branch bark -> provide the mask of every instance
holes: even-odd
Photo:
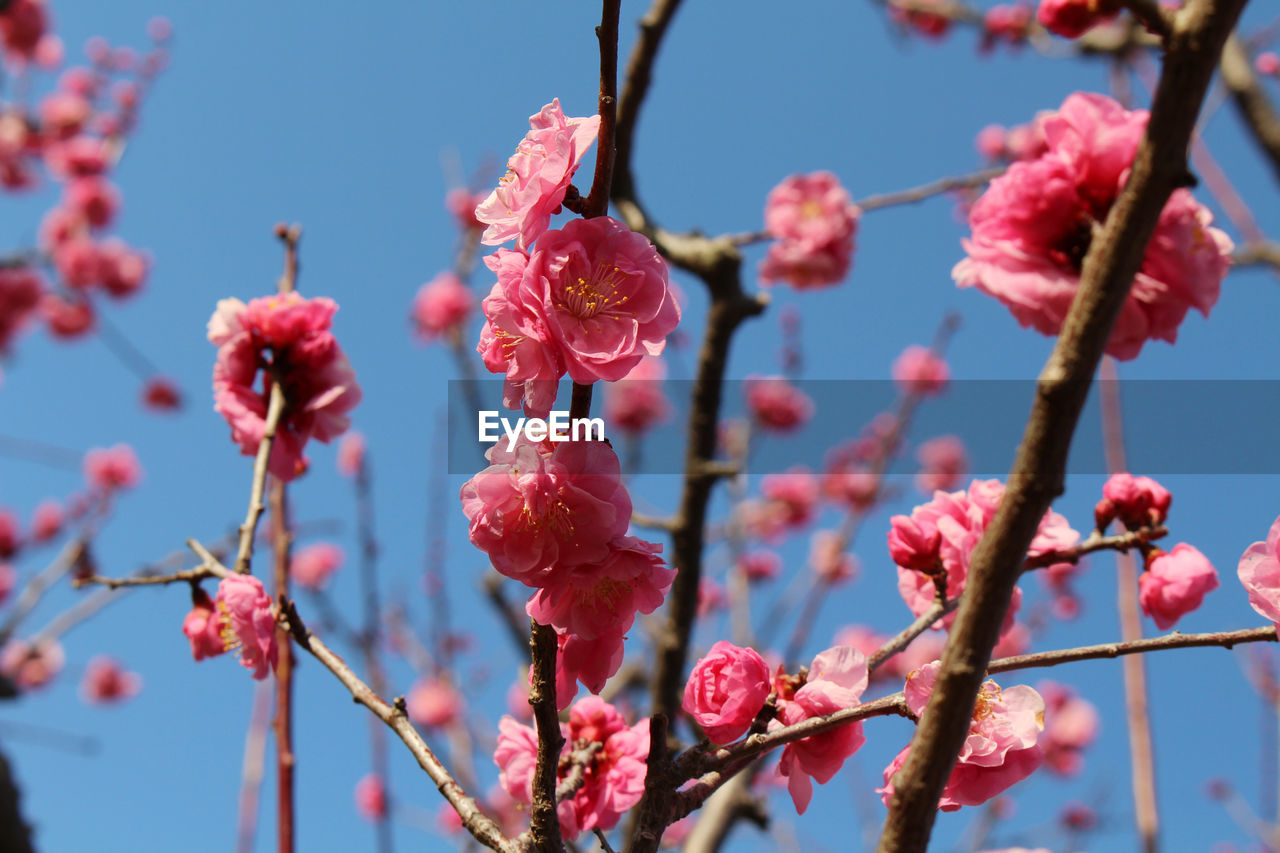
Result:
[[[1221,59],[1221,72],[1223,81],[1229,91],[1236,106],[1264,156],[1269,160],[1277,178],[1280,179],[1280,115],[1254,71],[1248,51],[1237,36],[1233,35],[1226,40]]]

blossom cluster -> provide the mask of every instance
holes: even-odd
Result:
[[[817,172],[812,174],[790,176],[773,189],[765,200],[765,228],[774,239],[761,266],[760,277],[763,283],[785,282],[800,290],[837,284],[847,276],[851,265],[858,220],[860,211],[833,173]]]
[[[193,606],[184,619],[182,631],[189,640],[193,657],[198,661],[239,648],[241,665],[251,670],[253,678],[261,680],[275,668],[278,654],[274,604],[258,579],[248,575],[233,575],[220,581],[214,600],[198,587],[193,590]]]

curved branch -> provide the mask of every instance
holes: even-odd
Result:
[[[1248,51],[1237,36],[1232,35],[1227,41],[1223,49],[1221,60],[1222,79],[1228,89],[1237,108],[1262,152],[1271,163],[1276,175],[1280,179],[1280,114],[1268,96],[1261,82],[1254,72]]]

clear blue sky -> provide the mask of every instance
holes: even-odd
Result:
[[[456,231],[442,205],[449,164],[501,163],[526,129],[526,117],[556,96],[572,116],[595,109],[597,4],[396,3],[368,6],[285,2],[253,5],[125,0],[109,4],[51,0],[53,16],[73,58],[90,35],[142,45],[147,18],[164,13],[175,23],[172,69],[160,80],[117,176],[126,200],[119,233],[156,256],[147,293],[110,311],[110,320],[188,392],[187,410],[169,419],[140,411],[135,380],[96,339],[65,346],[31,333],[4,367],[0,432],[80,449],[130,441],[147,472],[94,546],[103,572],[121,575],[177,549],[188,535],[214,540],[242,517],[251,473],[210,404],[213,355],[203,327],[219,298],[260,296],[273,289],[281,258],[270,227],[282,219],[304,224],[302,292],[339,301],[336,329],[366,392],[354,420],[371,441],[384,578],[425,630],[427,605],[420,591],[433,467],[444,464],[439,424],[453,367],[445,351],[412,342],[405,314],[416,287],[449,265]],[[831,169],[857,197],[911,186],[979,166],[972,139],[986,123],[1018,124],[1077,90],[1104,90],[1104,66],[1021,53],[978,57],[973,33],[957,32],[940,46],[899,39],[872,2],[750,3],[690,3],[674,20],[640,124],[635,164],[642,195],[666,227],[735,232],[760,228],[764,195],[788,173]],[[187,604],[182,589],[134,591],[66,638],[67,671],[52,688],[0,708],[0,741],[13,760],[42,850],[227,851],[233,840],[244,732],[254,685],[230,659],[194,664],[179,629]],[[802,311],[809,379],[881,379],[905,345],[926,342],[947,310],[964,317],[948,358],[958,379],[1033,379],[1052,341],[1018,327],[994,300],[955,288],[950,277],[965,230],[946,199],[865,216],[850,280],[814,294],[774,290],[775,304]],[[1150,657],[1160,794],[1168,849],[1197,850],[1245,837],[1201,791],[1209,776],[1228,776],[1257,804],[1262,712],[1232,653],[1206,649]],[[297,738],[300,850],[373,849],[372,830],[353,812],[352,786],[368,770],[368,719],[321,666],[306,658],[299,669]],[[1206,631],[1260,625],[1234,575],[1238,556],[1280,513],[1274,469],[1265,476],[1171,475],[1173,540],[1193,542],[1218,566],[1223,586],[1178,627]],[[1177,347],[1153,343],[1121,376],[1157,379],[1277,379],[1280,281],[1257,271],[1230,274],[1210,321],[1189,317]],[[1017,789],[1018,810],[995,839],[1058,847],[1056,835],[1037,835],[1067,799],[1101,800],[1105,822],[1090,851],[1133,849],[1119,664],[1093,661],[1053,671],[1101,708],[1104,729],[1079,778],[1063,783],[1038,775]],[[479,644],[461,661],[477,729],[494,724],[517,660],[476,591],[486,560],[467,543],[453,477],[436,491],[447,527],[449,595],[454,623],[471,629]],[[791,825],[803,850],[848,850],[861,830],[851,809],[910,735],[905,720],[868,722],[868,742],[847,771],[817,791],[808,817],[796,822],[786,795],[773,799],[779,824]],[[861,621],[889,631],[907,622],[883,542],[889,512],[909,508],[913,495],[869,520],[857,549],[863,576],[825,603],[807,653],[819,652],[840,625]],[[1274,183],[1225,107],[1207,136],[1266,230],[1280,232]],[[1081,578],[1086,614],[1036,640],[1041,649],[1117,638],[1112,560],[1098,558]],[[299,519],[342,519],[341,544],[354,556],[350,485],[334,473],[332,448],[312,447],[313,472],[291,490]],[[392,789],[404,806],[396,828],[398,849],[449,849],[413,825],[435,814],[439,797],[405,751],[392,745]],[[145,677],[143,694],[119,709],[84,708],[75,692],[84,665],[94,653],[112,653]],[[38,500],[77,489],[81,475],[0,457],[0,501],[26,515]],[[732,377],[777,371],[778,311],[742,328],[729,364]],[[1,248],[28,246],[49,194],[0,202]],[[98,740],[96,756],[70,754],[6,730],[5,723],[47,726]],[[1079,475],[1058,507],[1084,532],[1102,478]],[[689,298],[683,330],[698,337],[706,304],[697,281],[680,281]],[[332,588],[340,607],[354,619],[359,610],[354,566],[347,566]],[[658,477],[637,487],[647,503],[671,507],[676,481]],[[937,850],[961,836],[976,809],[939,819]],[[1201,411],[1190,416],[1215,424],[1219,443],[1235,444],[1232,411]],[[68,590],[49,596],[28,624],[36,629],[75,598]],[[744,827],[733,837],[732,850],[771,850],[776,842]],[[267,780],[258,850],[272,850],[271,779]],[[783,549],[790,566],[804,570],[807,536]],[[642,4],[625,2],[624,57]],[[673,352],[672,375],[687,378],[694,352]],[[1184,424],[1139,417],[1167,439]],[[408,689],[413,671],[394,665],[396,690]],[[988,474],[1002,474],[1013,457],[1011,443]],[[44,552],[20,563],[25,576],[43,565]],[[709,645],[719,629],[702,628],[696,640]],[[481,758],[486,785],[497,772]]]

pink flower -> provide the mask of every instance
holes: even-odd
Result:
[[[616,629],[589,639],[565,632],[558,635],[560,654],[557,660],[557,706],[560,711],[567,708],[576,695],[579,682],[593,693],[599,693],[604,687],[609,678],[616,674],[624,658],[624,633]]]
[[[214,603],[203,590],[197,587],[192,591],[193,606],[184,619],[182,630],[190,643],[193,656],[196,661],[219,655],[228,650],[223,640],[221,615],[216,611]]]
[[[416,682],[406,697],[406,704],[408,716],[413,723],[431,729],[445,728],[452,725],[460,719],[465,710],[465,703],[461,695],[448,681],[437,678],[425,677]]]
[[[24,691],[35,689],[45,686],[61,671],[65,661],[64,653],[60,644],[56,640],[46,641],[35,647],[23,640],[11,639],[0,651],[0,674],[11,681],[19,690]]]
[[[671,405],[662,388],[662,382],[666,373],[665,365],[659,357],[646,355],[622,380],[605,386],[604,416],[607,423],[632,433],[641,433],[670,418]]]
[[[1172,498],[1170,492],[1154,480],[1144,476],[1135,477],[1124,472],[1113,474],[1103,486],[1103,501],[1096,506],[1095,517],[1102,531],[1113,518],[1119,518],[1124,525],[1130,529],[1163,524],[1166,519]]]
[[[919,524],[913,517],[896,515],[891,518],[891,524],[888,536],[888,547],[890,555],[896,565],[913,571],[931,573],[937,569],[940,561],[941,534],[928,517],[922,517]]]
[[[98,175],[73,179],[67,183],[62,202],[68,210],[80,216],[93,227],[102,228],[110,225],[120,204],[119,193],[110,182]]]
[[[474,308],[474,298],[465,284],[453,272],[443,272],[420,288],[413,301],[411,312],[417,334],[426,341],[460,332]]]
[[[244,455],[256,455],[264,431],[273,373],[281,377],[287,405],[273,444],[269,464],[269,471],[287,482],[306,469],[302,451],[311,437],[327,443],[343,433],[349,426],[348,412],[360,401],[362,394],[349,363],[329,329],[338,305],[326,298],[305,299],[294,291],[284,294],[251,300],[247,305],[235,299],[221,300],[208,325],[208,339],[219,348],[214,371],[215,408],[231,426],[232,436]],[[260,370],[263,374],[261,391],[255,387]]]
[[[98,255],[100,282],[109,295],[118,298],[123,298],[137,292],[144,284],[148,271],[149,263],[147,255],[131,248],[118,239],[108,239],[101,244]]]
[[[703,730],[709,740],[717,744],[727,744],[746,733],[771,691],[771,675],[768,665],[755,650],[736,646],[726,641],[718,641],[694,666],[684,690],[682,707]]]
[[[122,701],[136,695],[141,688],[141,677],[135,673],[126,671],[112,658],[100,655],[93,658],[88,662],[80,688],[81,697],[86,702],[92,704],[105,704]]]
[[[142,397],[144,405],[151,410],[159,412],[169,412],[176,411],[182,407],[182,395],[178,386],[171,380],[165,377],[156,376],[148,380],[143,389]]]
[[[1098,713],[1091,703],[1079,697],[1071,688],[1046,680],[1036,686],[1046,702],[1045,731],[1042,747],[1045,753],[1045,765],[1050,771],[1063,776],[1074,776],[1080,771],[1082,764],[1081,752],[1096,739],[1099,727]]]
[[[1266,51],[1258,54],[1254,60],[1254,67],[1258,74],[1266,76],[1280,76],[1280,55],[1270,51]]]
[[[993,124],[985,127],[979,132],[975,140],[975,146],[979,154],[986,160],[993,161],[1003,159],[1005,152],[1005,142],[1007,131],[1003,126]]]
[[[1045,28],[1058,35],[1068,38],[1077,38],[1096,25],[1114,17],[1120,9],[1120,4],[1111,0],[1040,0],[1037,16],[1039,21]]]
[[[6,509],[0,509],[0,559],[6,559],[14,555],[23,544],[20,538],[18,517],[10,510]]]
[[[632,626],[636,613],[652,613],[662,604],[675,576],[675,571],[666,567],[661,558],[662,547],[627,535],[610,541],[607,554],[599,563],[583,564],[553,572],[529,600],[526,609],[532,619],[588,640],[613,632],[624,633]]]
[[[598,134],[600,117],[566,118],[561,109],[560,102],[556,99],[530,118],[530,129],[508,162],[508,171],[497,187],[475,210],[476,219],[488,225],[481,240],[487,245],[499,245],[515,238],[519,249],[526,252],[548,227],[550,216],[558,211],[582,158]]]
[[[55,245],[52,254],[53,263],[64,284],[68,287],[78,290],[84,290],[101,283],[104,269],[100,247],[87,236],[75,236]]]
[[[1030,775],[1043,761],[1044,753],[1038,744],[1039,735],[1044,728],[1045,702],[1030,686],[1020,685],[1002,689],[992,680],[981,685],[969,732],[939,802],[941,811],[954,811],[965,805],[980,805]],[[918,717],[923,714],[937,678],[940,663],[933,663],[909,674],[904,692],[909,709]],[[887,807],[894,793],[893,777],[905,762],[911,746],[907,746],[884,771],[884,788],[877,789]]]
[[[51,172],[64,178],[100,175],[108,169],[108,155],[105,141],[96,137],[82,134],[66,140],[48,145],[44,152],[45,160]]]
[[[0,41],[12,60],[30,60],[34,58],[36,49],[48,26],[48,18],[45,3],[41,0],[14,0],[8,4],[0,15]]]
[[[302,587],[309,589],[322,589],[327,583],[331,575],[343,564],[345,556],[342,549],[331,543],[317,543],[298,550],[292,557],[289,567],[289,576],[292,581]]]
[[[385,818],[387,813],[387,800],[385,786],[381,777],[374,773],[369,773],[358,781],[354,790],[354,796],[357,813],[363,818],[370,821],[379,821]]]
[[[861,213],[836,177],[831,172],[818,172],[808,175],[794,175],[786,179],[770,192],[765,205],[765,224],[768,231],[777,240],[771,245],[761,268],[761,280],[766,283],[785,281],[798,289],[819,287],[838,283],[847,276],[851,261],[858,218]]]
[[[793,527],[801,527],[807,524],[813,519],[819,498],[819,481],[808,469],[798,465],[785,472],[765,475],[762,479],[760,487],[763,495],[768,501],[780,508],[782,517],[787,525]]]
[[[338,472],[344,476],[351,477],[357,476],[364,463],[366,450],[366,443],[363,435],[355,431],[348,431],[340,441],[338,447],[336,465]]]
[[[84,471],[87,482],[92,489],[105,493],[110,493],[120,489],[129,489],[137,486],[142,476],[142,469],[132,448],[126,444],[118,444],[110,448],[102,449],[93,449],[87,452],[84,459]]]
[[[486,453],[491,465],[463,485],[460,494],[464,512],[470,521],[469,534],[472,543],[487,553],[498,572],[533,587],[545,585],[552,574],[575,566],[599,562],[609,555],[609,542],[625,534],[630,522],[631,501],[621,481],[618,458],[605,442],[570,442],[536,445],[522,438],[509,452],[501,441]]]
[[[944,11],[937,13],[923,10],[919,7],[941,6],[940,0],[921,0],[911,8],[894,5],[889,6],[889,15],[897,24],[909,26],[921,35],[934,40],[942,39],[950,29],[951,21]]]
[[[749,581],[756,582],[776,578],[781,568],[781,559],[776,552],[765,549],[759,549],[745,553],[740,559],[738,563],[739,568],[745,573]]]
[[[452,214],[460,229],[464,231],[480,230],[485,225],[476,218],[476,208],[485,201],[486,196],[482,193],[475,194],[464,188],[456,188],[448,191],[445,197],[445,208]]]
[[[947,491],[955,488],[963,477],[968,467],[968,458],[962,441],[957,437],[948,435],[932,439],[921,444],[917,449],[916,457],[922,469],[915,477],[916,487],[927,495],[939,490]]]
[[[276,666],[277,650],[275,616],[272,601],[257,578],[247,575],[235,575],[221,580],[215,602],[220,619],[223,642],[226,651],[239,646],[241,664],[252,671],[255,679],[263,679]]]
[[[1204,555],[1190,544],[1179,543],[1168,553],[1155,549],[1148,556],[1147,569],[1139,577],[1139,600],[1143,610],[1163,630],[1170,628],[1184,615],[1198,608],[1207,593],[1217,588],[1219,584],[1216,570]]]
[[[806,423],[813,415],[813,402],[805,393],[780,376],[747,376],[744,384],[747,405],[757,423],[766,431],[789,432]]]
[[[856,575],[858,566],[855,557],[847,551],[847,542],[845,537],[835,530],[820,530],[815,532],[811,538],[809,561],[818,579],[824,584],[830,586],[848,581]]]
[[[1014,46],[1020,45],[1026,38],[1031,18],[1031,11],[1027,6],[1019,5],[998,5],[991,8],[984,15],[984,30],[982,48],[989,51],[998,41],[1003,40]]]
[[[903,393],[924,396],[933,396],[944,390],[949,382],[950,372],[946,362],[926,347],[912,345],[907,348],[892,365],[892,377]]]
[[[1078,286],[1082,261],[1088,250],[1094,225],[1104,220],[1124,183],[1149,116],[1143,111],[1127,111],[1106,96],[1076,93],[1068,97],[1060,110],[1041,121],[1048,147],[1036,159],[1015,163],[1004,175],[994,180],[970,212],[971,239],[963,241],[968,257],[957,264],[952,274],[960,287],[976,287],[1003,302],[1019,323],[1049,335],[1057,335]],[[1173,343],[1187,311],[1193,307],[1206,316],[1217,300],[1233,246],[1227,235],[1211,226],[1212,215],[1183,188],[1170,195],[1108,344],[1106,352],[1123,361],[1137,356],[1146,340],[1159,339]]]
[[[42,130],[55,140],[69,140],[78,134],[93,114],[93,108],[90,101],[79,94],[68,91],[54,91],[42,99],[39,108],[39,113]]]
[[[798,688],[778,691],[778,715],[770,724],[771,730],[796,724],[808,718],[827,715],[859,704],[868,683],[867,662],[860,652],[849,646],[836,646],[815,656],[805,679]],[[785,745],[779,764],[780,773],[788,778],[788,789],[798,814],[805,813],[812,796],[812,780],[824,784],[831,779],[847,759],[865,742],[861,722],[855,722]]]
[[[1266,540],[1253,543],[1245,550],[1238,565],[1238,577],[1248,593],[1251,606],[1266,619],[1280,625],[1280,518],[1277,518],[1270,529]]]
[[[30,268],[22,267],[0,268],[0,352],[6,351],[14,338],[25,327],[40,303],[44,286],[39,274]]]
[[[724,609],[728,603],[727,591],[724,586],[711,578],[703,577],[699,583],[696,612],[699,618]]]
[[[95,316],[91,304],[86,300],[69,301],[53,293],[44,296],[40,304],[40,310],[51,334],[59,338],[70,339],[82,336],[93,328]]]

